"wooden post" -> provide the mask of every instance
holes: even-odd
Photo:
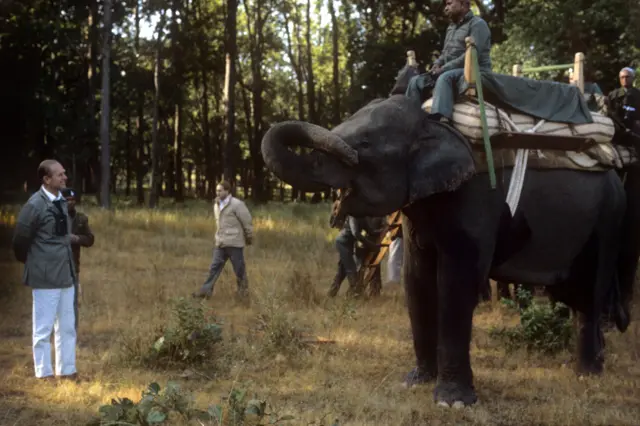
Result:
[[[407,52],[407,65],[412,67],[416,68],[418,65],[415,54],[415,51],[411,50],[410,50],[408,51]]]
[[[584,67],[585,55],[581,52],[575,53],[572,81],[573,84],[577,85],[581,92],[584,93]]]
[[[518,64],[517,64],[513,66],[512,71],[512,75],[517,77],[521,77],[523,74],[523,70],[522,65]]]
[[[472,58],[472,48],[475,48],[475,42],[473,37],[466,37],[465,40],[466,44],[466,48],[464,66],[464,74],[465,80],[468,85],[467,94],[470,96],[476,96],[476,82],[474,68],[473,70],[474,64]]]
[[[490,279],[489,282],[490,282],[491,300],[491,305],[493,309],[497,309],[498,307],[499,302],[498,291],[497,282],[494,280]]]

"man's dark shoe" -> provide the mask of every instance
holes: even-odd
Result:
[[[74,373],[70,375],[64,375],[58,376],[58,379],[62,381],[69,381],[77,383],[79,383],[82,381],[78,375],[77,373]]]
[[[250,295],[248,290],[238,290],[235,295],[235,298],[236,302],[248,308],[251,304],[251,300]]]
[[[207,299],[207,300],[211,298],[212,294],[207,292],[203,292],[200,290],[197,291],[193,293],[192,292],[192,297],[196,299],[199,298],[203,299]]]

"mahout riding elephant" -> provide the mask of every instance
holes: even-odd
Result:
[[[491,190],[487,173],[476,172],[469,141],[453,127],[431,120],[428,114],[402,94],[393,94],[387,98],[373,100],[331,131],[306,122],[289,121],[276,124],[267,131],[262,142],[262,155],[268,168],[283,180],[309,192],[322,191],[329,187],[341,189],[341,212],[354,216],[383,216],[402,209],[405,260],[404,275],[417,366],[406,377],[405,384],[412,385],[435,380],[434,401],[445,405],[474,404],[477,399],[470,359],[472,319],[480,291],[490,278],[499,281],[546,286],[550,295],[579,312],[577,371],[581,373],[600,373],[603,369],[603,340],[599,322],[605,296],[613,286],[618,288],[616,323],[621,332],[629,325],[629,304],[638,258],[638,225],[640,221],[640,174],[637,169],[626,170],[626,190],[635,195],[627,197],[624,184],[615,170],[597,172],[562,169],[528,169],[516,215],[512,217],[505,200],[512,168],[496,169],[498,186]],[[296,154],[294,147],[308,147],[314,149],[309,153]],[[400,73],[396,88],[407,81]],[[402,87],[395,93],[405,93]]]

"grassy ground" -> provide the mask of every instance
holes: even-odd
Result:
[[[1,253],[0,268],[3,284],[0,296],[0,425],[83,425],[115,396],[139,400],[141,391],[154,380],[163,387],[171,379],[193,393],[196,405],[205,409],[235,388],[245,389],[268,402],[280,414],[292,414],[296,419],[287,424],[331,424],[337,418],[340,425],[462,425],[640,425],[640,325],[636,319],[627,333],[607,333],[606,374],[600,378],[577,379],[572,371],[568,351],[552,358],[520,352],[506,354],[503,344],[488,335],[492,326],[517,323],[518,318],[503,308],[480,305],[475,313],[472,359],[480,402],[474,407],[460,410],[442,409],[432,403],[432,384],[406,391],[399,384],[414,362],[409,325],[401,288],[385,288],[378,301],[350,302],[341,294],[333,301],[324,296],[332,278],[337,259],[333,244],[336,231],[327,229],[328,206],[276,205],[254,210],[255,244],[245,251],[253,303],[248,308],[234,301],[235,280],[229,264],[218,282],[213,298],[204,305],[223,321],[224,341],[210,356],[211,362],[185,377],[182,368],[151,369],[131,361],[146,350],[169,317],[171,300],[195,291],[205,277],[211,258],[214,224],[209,205],[196,203],[178,211],[169,205],[155,213],[124,208],[110,214],[85,206],[96,236],[95,246],[82,252],[82,297],[77,365],[86,382],[41,384],[33,378],[30,332],[31,298],[29,290],[20,285],[21,267],[6,250]],[[333,343],[299,344],[298,332],[330,339]],[[255,330],[262,318],[263,331]]]

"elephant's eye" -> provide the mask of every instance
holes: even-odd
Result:
[[[361,139],[359,144],[361,148],[363,148],[365,149],[370,147],[370,143],[368,138],[366,137],[365,137]]]

